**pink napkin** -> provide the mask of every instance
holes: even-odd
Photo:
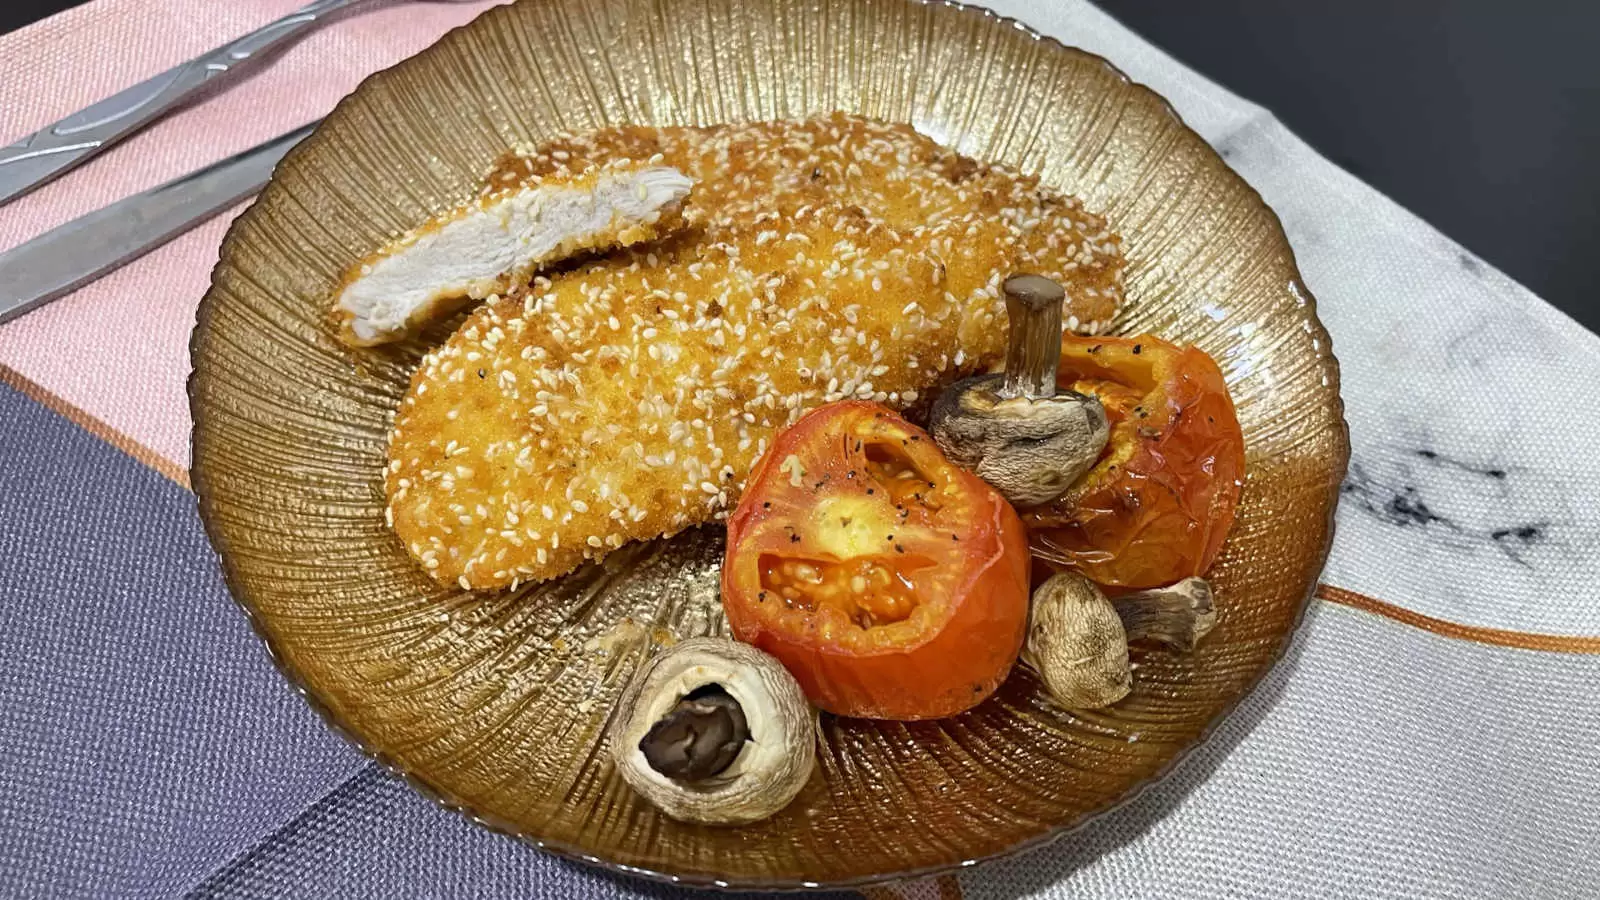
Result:
[[[53,400],[54,404],[178,478],[188,465],[189,422],[184,384],[189,368],[187,345],[197,303],[206,289],[221,238],[237,209],[189,232],[144,258],[0,329],[0,377]],[[344,15],[316,31],[227,91],[168,117],[38,191],[0,208],[0,249],[7,249],[82,214],[268,140],[328,112],[366,76],[410,56],[494,4],[486,3],[397,3]],[[0,142],[8,143],[120,90],[290,13],[306,0],[98,0],[0,38],[0,83],[6,86],[0,109]]]

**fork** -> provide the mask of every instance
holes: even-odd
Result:
[[[326,22],[334,12],[370,0],[315,0],[309,4],[246,35],[111,96],[0,149],[0,205],[46,183],[189,100],[204,88],[230,85],[241,79],[240,70]]]

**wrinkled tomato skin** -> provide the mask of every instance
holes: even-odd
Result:
[[[1028,577],[1025,567],[1016,565],[1014,555],[992,558],[972,574],[966,595],[946,624],[921,643],[863,655],[830,643],[819,634],[815,622],[802,622],[798,628],[753,615],[749,604],[727,600],[732,595],[724,585],[725,609],[736,637],[776,657],[793,673],[810,700],[821,709],[842,716],[908,721],[948,717],[968,710],[989,697],[1004,682],[1020,652],[1027,620]],[[995,522],[1020,547],[1026,544],[1023,528],[1013,512],[1006,522]]]
[[[1023,512],[1035,553],[1053,564],[1073,569],[1111,589],[1161,587],[1207,571],[1219,553],[1234,517],[1245,473],[1244,438],[1220,368],[1198,348],[1181,348],[1152,337],[1089,338],[1065,337],[1057,383],[1102,398],[1112,425],[1111,440],[1099,463],[1072,489],[1052,503]]]
[[[1006,678],[1020,651],[1027,623],[1030,566],[1026,532],[1016,512],[986,482],[944,460],[928,435],[879,404],[849,401],[814,410],[781,435],[753,473],[739,505],[728,520],[728,549],[722,573],[723,606],[734,636],[769,653],[786,665],[815,705],[836,715],[897,720],[919,720],[950,716],[972,708],[992,694]],[[790,608],[770,595],[762,601],[758,559],[775,548],[751,543],[779,515],[794,519],[794,506],[781,501],[766,509],[769,498],[803,492],[780,467],[791,453],[804,461],[809,481],[821,472],[843,477],[843,463],[822,464],[817,452],[850,445],[850,440],[882,428],[919,438],[912,446],[927,459],[942,460],[942,475],[963,494],[970,508],[954,529],[938,533],[939,545],[923,545],[952,578],[948,596],[920,596],[928,621],[895,623],[873,639],[857,626],[844,627],[803,609]],[[828,523],[801,524],[800,534]]]

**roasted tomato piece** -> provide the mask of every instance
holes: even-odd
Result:
[[[1035,554],[1054,564],[1073,568],[1102,585],[1133,588],[1164,586],[1206,571],[1218,554],[1234,518],[1245,470],[1243,435],[1219,367],[1198,348],[1181,348],[1153,337],[1091,338],[1065,337],[1057,378],[1059,386],[1100,398],[1111,426],[1109,444],[1097,464],[1059,499],[1023,512]]]
[[[1000,686],[1018,655],[1027,620],[1029,561],[1026,534],[1015,511],[985,482],[949,462],[926,433],[879,404],[850,401],[820,407],[779,435],[750,478],[740,502],[730,519],[722,582],[724,609],[735,636],[775,656],[790,670],[816,705],[838,715],[907,720],[945,717],[975,706]]]

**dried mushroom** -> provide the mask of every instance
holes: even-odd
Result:
[[[1059,573],[1046,580],[1035,592],[1022,659],[1038,672],[1051,696],[1066,708],[1098,708],[1117,702],[1131,691],[1131,670],[1128,653],[1128,638],[1121,617],[1097,586],[1082,576],[1074,573]]]
[[[816,716],[795,679],[773,658],[751,646],[723,638],[698,638],[680,642],[653,659],[638,675],[624,696],[610,735],[613,758],[624,780],[665,814],[681,821],[721,825],[745,824],[769,817],[787,805],[807,782],[815,765]]]
[[[979,376],[958,382],[941,394],[931,411],[930,428],[938,445],[951,460],[979,475],[1016,506],[1039,505],[1058,497],[1094,464],[1109,439],[1109,423],[1099,399],[1071,391],[1057,393],[1056,375],[1061,351],[1063,288],[1051,280],[1035,275],[1014,275],[1003,283],[1009,318],[1009,343],[1005,374]]]
[[[1119,702],[1131,689],[1132,675],[1128,652],[1129,641],[1156,641],[1182,653],[1193,649],[1217,621],[1210,586],[1204,579],[1192,577],[1166,588],[1148,590],[1108,599],[1095,584],[1077,573],[1061,573],[1051,577],[1035,591],[1023,659],[1038,672],[1052,698],[1067,708],[1097,708]]]
[[[1130,640],[1146,640],[1158,642],[1176,651],[1189,652],[1212,629],[1216,621],[1211,585],[1200,577],[1191,577],[1168,587],[1152,589],[1113,598],[1111,602],[1122,621]]]

